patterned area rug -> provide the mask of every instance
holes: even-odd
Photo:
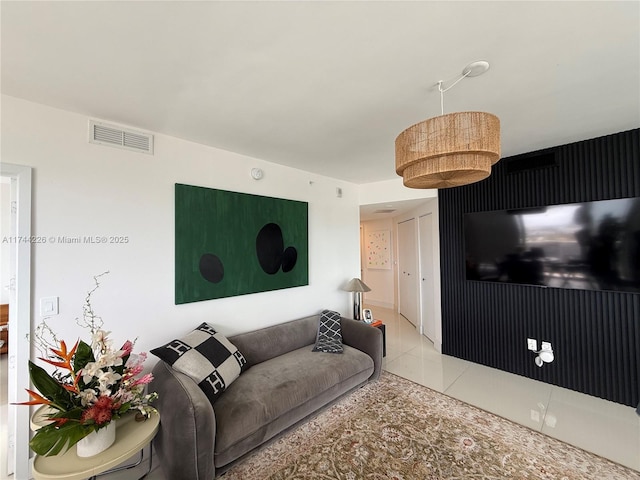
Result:
[[[312,419],[261,449],[228,471],[223,480],[328,479],[460,480],[467,479],[608,479],[640,479],[640,473],[609,461],[391,374],[384,372],[380,381],[367,385],[328,408]]]

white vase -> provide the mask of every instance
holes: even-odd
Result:
[[[107,426],[89,434],[77,443],[77,453],[78,457],[89,457],[94,456],[102,452],[108,448],[114,443],[116,435],[116,421],[111,421]]]

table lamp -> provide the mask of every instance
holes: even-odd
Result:
[[[368,292],[372,290],[358,278],[354,278],[350,280],[345,288],[345,290],[353,293],[353,318],[356,320],[362,320],[362,292]]]

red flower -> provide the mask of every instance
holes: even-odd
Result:
[[[90,420],[94,420],[95,414],[97,410],[95,407],[90,407],[82,413],[81,420],[84,424],[85,423]]]
[[[94,406],[100,409],[104,409],[106,408],[111,409],[111,408],[113,401],[111,397],[105,396],[101,396],[95,401]]]
[[[66,423],[67,423],[69,419],[67,418],[53,418],[52,421],[55,422],[56,427],[60,427]]]
[[[110,421],[112,417],[112,413],[110,409],[99,409],[96,415],[95,420],[98,425],[101,425],[110,422]]]
[[[83,412],[81,419],[83,423],[86,423],[92,421],[99,425],[102,425],[111,421],[112,417],[112,410],[115,406],[112,398],[107,396],[100,396],[94,405]]]

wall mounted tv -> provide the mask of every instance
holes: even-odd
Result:
[[[464,222],[465,234],[466,278],[470,280],[510,283],[585,290],[604,290],[640,293],[640,197],[547,206],[523,209],[490,211],[465,214]]]

